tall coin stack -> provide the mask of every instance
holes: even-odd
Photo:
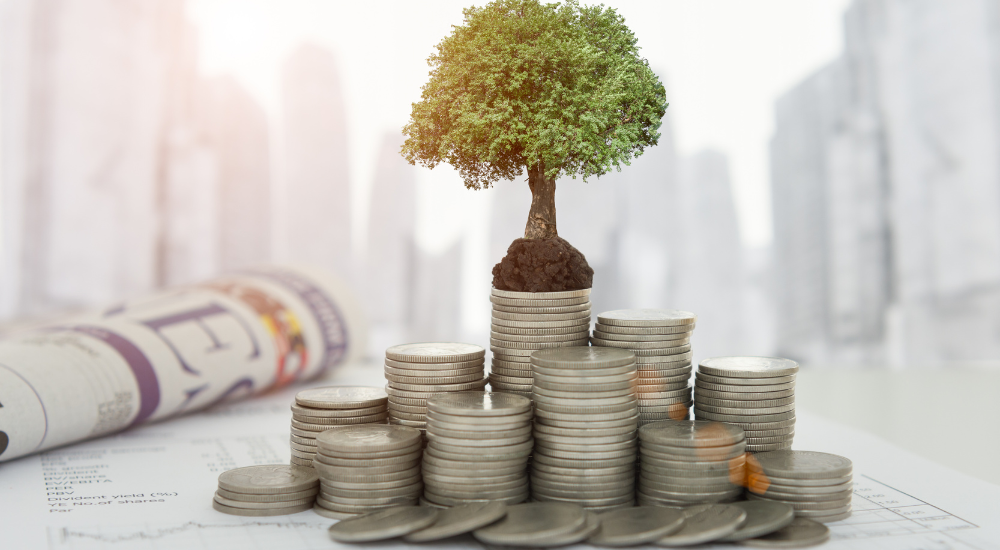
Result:
[[[440,393],[476,390],[483,390],[487,382],[485,378],[485,349],[477,345],[461,343],[414,343],[394,346],[387,349],[385,363],[386,391],[388,395],[389,423],[426,430],[427,398]]]
[[[316,451],[316,436],[323,431],[341,426],[371,423],[385,423],[388,416],[387,407],[387,394],[379,387],[329,386],[304,390],[298,393],[292,406],[292,421],[290,443],[292,464],[311,468]]]
[[[531,417],[531,401],[525,397],[501,393],[479,392],[460,392],[436,395],[428,400],[427,443],[423,462],[424,498],[429,504],[447,507],[474,502],[501,501],[507,504],[515,504],[524,501],[529,495],[528,458],[532,450]]]
[[[850,516],[852,510],[853,482],[852,477],[853,465],[850,460],[842,456],[819,452],[783,450],[758,453],[748,463],[747,498],[751,500],[765,500],[782,502],[790,505],[796,510],[794,515],[825,523],[843,520]]]
[[[532,377],[529,357],[536,350],[551,348],[587,345],[591,322],[590,289],[555,292],[519,292],[498,290],[494,288],[491,292],[492,312],[491,341],[492,361],[490,384],[493,390],[531,397]]]
[[[245,516],[271,516],[292,514],[307,510],[313,507],[319,487],[317,475],[313,470],[286,465],[257,465],[229,470],[219,476],[218,489],[214,496],[213,507],[218,511],[232,515]]]
[[[647,424],[639,429],[640,474],[638,484],[638,505],[669,506],[688,506],[696,504],[720,503],[739,500],[743,493],[744,468],[746,463],[744,433],[739,427],[713,422],[684,420],[686,421],[663,421]]]
[[[636,370],[635,357],[631,351],[615,348],[570,347],[537,351],[531,357],[535,419],[535,442],[531,477],[533,500],[573,503],[595,511],[600,511],[632,506],[635,499],[635,465],[637,442],[638,410],[635,392]]]
[[[320,479],[320,491],[314,511],[326,517],[340,519],[398,505],[417,505],[422,491],[421,462],[423,439],[421,432],[414,428],[381,424],[370,424],[325,431],[317,437],[318,451],[313,465]]]
[[[637,357],[639,381],[637,388],[640,417],[640,426],[661,420],[683,420],[689,418],[689,408],[692,403],[690,381],[692,355],[690,341],[697,317],[694,313],[678,310],[633,309],[611,311],[599,314],[591,342],[593,346],[612,347],[632,350]]]
[[[694,407],[696,418],[733,424],[741,427],[745,432],[748,452],[760,452],[790,449],[794,436],[795,414],[794,391],[795,378],[799,368],[795,361],[781,358],[757,357],[718,357],[700,361],[695,383]]]

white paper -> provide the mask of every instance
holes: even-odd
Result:
[[[286,390],[269,396],[131,430],[124,433],[0,464],[0,547],[4,549],[213,549],[327,549],[339,547],[327,537],[326,528],[334,522],[309,511],[284,517],[244,518],[214,512],[210,504],[220,471],[240,466],[288,462],[289,406],[296,390]],[[833,452],[853,459],[855,467],[854,515],[848,520],[830,525],[834,536],[824,549],[1000,549],[1000,487],[977,480],[909,454],[877,438],[800,412],[795,448]],[[379,364],[337,369],[333,383],[383,385]],[[433,547],[482,548],[472,537],[463,537]],[[408,546],[398,541],[383,545],[392,548]]]

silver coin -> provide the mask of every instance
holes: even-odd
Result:
[[[690,338],[666,341],[636,342],[632,342],[616,340],[609,340],[594,336],[591,339],[592,344],[596,346],[617,347],[615,348],[628,349],[637,352],[654,350],[672,351],[675,353],[656,353],[651,355],[674,355],[677,353],[682,353],[690,350]]]
[[[538,313],[512,313],[494,310],[491,311],[491,318],[494,322],[498,320],[518,321],[527,322],[554,321],[577,321],[583,319],[591,319],[591,311],[589,308],[584,310],[570,313],[554,313],[550,314]]]
[[[488,383],[488,378],[483,378],[477,381],[460,383],[440,384],[409,384],[389,381],[387,384],[389,388],[410,391],[441,392],[480,390]]]
[[[617,428],[623,426],[630,426],[637,428],[636,424],[639,418],[638,413],[633,417],[618,420],[600,421],[585,421],[581,420],[571,421],[567,421],[550,418],[537,418],[536,423],[543,424],[555,427],[572,428],[585,428],[600,429]]]
[[[814,512],[809,514],[808,518],[821,523],[830,523],[844,520],[850,517],[852,513],[852,507],[848,506],[845,510],[833,511],[829,514],[819,514]]]
[[[690,363],[693,354],[689,350],[689,352],[667,355],[659,355],[655,354],[648,356],[641,354],[636,354],[636,362],[639,364],[647,364],[664,365],[684,363]],[[667,368],[669,367],[663,366],[662,368]]]
[[[455,445],[441,442],[441,438],[435,438],[428,442],[428,447],[448,453],[457,454],[473,454],[492,453],[508,455],[524,451],[530,452],[535,442],[530,437],[524,441],[514,442],[503,445],[497,444],[486,447],[479,447],[466,445],[464,441],[462,445]]]
[[[505,346],[504,342],[527,343],[562,343],[568,341],[574,341],[587,338],[589,335],[589,330],[581,330],[571,333],[552,335],[515,335],[498,332],[491,332],[490,337],[491,344],[499,346]]]
[[[698,499],[694,501],[688,500],[676,500],[664,498],[659,498],[648,495],[642,492],[636,492],[636,500],[639,505],[664,506],[669,507],[678,507],[682,508],[698,504],[719,504],[735,502],[739,500],[740,497],[712,499]]]
[[[616,382],[592,382],[580,383],[552,382],[545,380],[541,380],[536,378],[532,388],[541,388],[559,391],[582,392],[594,391],[599,392],[633,388],[637,385],[634,378]]]
[[[662,383],[666,381],[688,382],[690,379],[690,367],[666,370],[659,370],[637,369],[638,376],[641,378],[654,379],[651,383]]]
[[[717,461],[737,459],[743,457],[745,453],[744,448],[741,444],[740,446],[726,447],[683,448],[675,448],[670,452],[658,452],[657,457],[679,461],[691,460],[700,461]]]
[[[323,409],[307,407],[303,407],[293,403],[290,410],[299,415],[306,416],[337,418],[344,418],[364,416],[368,416],[384,412],[386,408],[385,403],[371,407],[352,409]],[[380,392],[384,393],[381,389]]]
[[[588,375],[576,376],[572,375],[558,376],[543,374],[537,371],[533,372],[533,378],[535,382],[545,382],[553,384],[605,384],[610,383],[636,380],[637,374],[634,366],[626,366],[626,370],[624,373],[603,375],[596,374],[592,376]]]
[[[248,494],[233,492],[221,488],[217,489],[216,494],[225,498],[245,502],[269,502],[271,503],[292,501],[314,496],[319,492],[318,484],[314,488],[292,493],[262,494]]]
[[[585,345],[588,337],[584,336],[580,338],[539,342],[528,342],[512,341],[490,338],[491,351],[495,348],[502,349],[508,353],[520,353],[524,351],[532,351],[555,348]]]
[[[629,417],[638,410],[636,401],[614,405],[595,405],[591,406],[586,400],[578,400],[578,404],[562,405],[558,405],[547,402],[537,402],[542,407],[537,407],[537,410],[542,410],[553,413],[583,415],[590,417],[593,415],[613,414],[627,412]]]
[[[593,445],[612,444],[630,442],[635,442],[635,432],[624,433],[616,435],[600,437],[580,436],[564,436],[548,434],[543,432],[536,432],[535,436],[538,441],[567,445],[580,445],[578,444]]]
[[[602,369],[625,366],[635,362],[634,355],[630,351],[611,348],[596,348],[585,346],[577,346],[551,349],[540,351],[534,354],[531,359],[533,365],[545,368],[558,369],[583,369],[587,368]]]
[[[652,327],[659,327],[689,325],[696,323],[697,316],[693,313],[677,310],[639,309],[626,309],[604,312],[598,315],[598,320],[601,324],[613,326]]]
[[[573,421],[584,421],[593,420],[599,422],[603,422],[631,418],[637,413],[637,407],[633,406],[625,410],[617,412],[602,413],[590,414],[582,412],[574,412],[562,413],[549,411],[547,406],[536,406],[535,414],[536,418],[543,419]]]
[[[634,390],[630,387],[617,390],[601,391],[589,391],[584,394],[573,391],[551,390],[544,388],[539,387],[531,389],[535,395],[557,398],[581,399],[582,398],[591,399],[620,397],[627,396],[631,397],[635,394]]]
[[[256,517],[288,515],[308,510],[313,507],[313,503],[302,504],[294,506],[288,507],[265,509],[257,509],[237,508],[224,505],[213,499],[212,505],[215,510],[224,513],[237,516]]]
[[[694,387],[696,392],[700,389],[731,393],[771,393],[789,390],[794,391],[794,383],[789,383],[772,385],[752,386],[739,386],[712,384],[696,379]]]
[[[490,392],[459,392],[455,393],[438,395],[428,399],[428,406],[429,410],[445,415],[454,415],[466,417],[503,417],[520,416],[531,411],[531,401],[525,398],[504,394],[498,394]]]
[[[292,501],[270,502],[259,502],[229,499],[217,493],[214,496],[215,502],[233,508],[237,508],[259,510],[264,510],[302,506],[307,504],[311,506],[315,499],[314,495]]]
[[[853,469],[852,462],[847,458],[834,454],[811,451],[775,451],[755,455],[758,464],[765,474],[769,476],[773,475],[782,478],[805,479],[826,479],[843,477],[851,474]]]
[[[830,539],[830,529],[823,524],[803,517],[797,517],[789,524],[781,529],[760,537],[741,541],[741,545],[760,548],[799,548],[818,545]]]
[[[755,487],[747,488],[752,492],[769,496],[773,495],[777,498],[795,499],[796,498],[821,498],[828,495],[840,495],[845,497],[850,495],[853,490],[853,481],[849,481],[835,485],[823,486],[791,486],[775,484],[768,478],[768,482],[766,487]]]
[[[422,452],[419,448],[399,455],[383,458],[342,458],[329,456],[323,453],[317,453],[316,460],[331,466],[339,466],[351,468],[368,467],[383,467],[410,463],[420,460]]]
[[[742,408],[714,406],[708,405],[700,400],[696,406],[701,411],[720,414],[737,415],[745,416],[750,415],[766,415],[783,413],[796,410],[794,404],[771,407],[758,407]]]
[[[573,394],[575,397],[552,397],[547,395],[539,394],[534,397],[534,403],[559,406],[582,406],[595,407],[602,406],[635,405],[638,399],[633,395],[625,395],[613,397],[591,398],[586,394]]]
[[[514,298],[497,296],[491,295],[490,300],[494,309],[498,306],[505,307],[569,307],[587,305],[590,303],[589,297],[585,296],[550,298]]]
[[[632,507],[600,514],[601,528],[587,540],[591,543],[600,546],[620,547],[641,545],[655,541],[679,530],[684,525],[684,514],[679,510],[667,508],[646,506]]]
[[[771,400],[794,397],[795,393],[793,389],[774,392],[746,392],[742,390],[735,392],[728,392],[711,390],[700,387],[695,387],[694,390],[697,396],[715,399],[732,400]]]
[[[349,426],[334,430],[328,430],[317,436],[317,445],[325,451],[329,450],[342,453],[371,453],[381,451],[394,451],[402,449],[408,449],[420,445],[422,441],[422,435],[419,431],[403,426],[397,426],[377,424],[369,424],[358,426]]]
[[[637,392],[637,397],[641,400],[646,400],[667,399],[679,397],[691,397],[691,387],[686,385],[686,384],[678,384],[680,387],[674,389],[661,391],[653,391]]]
[[[507,376],[501,374],[491,373],[489,377],[491,387],[495,388],[514,389],[520,391],[530,392],[532,388],[533,383],[532,379],[519,377]]]
[[[616,458],[608,458],[586,457],[586,455],[579,455],[573,458],[563,457],[554,457],[542,452],[538,452],[533,455],[532,464],[547,464],[552,466],[573,467],[584,467],[601,468],[634,464],[635,460],[635,453],[619,453],[623,455]]]
[[[293,493],[316,488],[318,481],[318,474],[313,470],[293,466],[276,464],[244,467],[223,472],[219,477],[218,484],[220,488],[237,493],[250,494],[264,494]]]
[[[396,412],[412,413],[417,413],[425,415],[427,413],[428,409],[426,405],[407,405],[397,404],[390,401],[389,411]]]
[[[747,445],[746,452],[754,453],[758,453],[782,450],[789,450],[792,446],[792,442],[790,441],[785,443],[766,444],[758,445]]]
[[[634,362],[626,365],[618,367],[576,369],[571,367],[567,368],[551,368],[534,365],[532,369],[533,375],[540,375],[554,379],[560,379],[566,377],[598,377],[615,376],[625,374],[635,374],[637,370]]]
[[[508,446],[522,443],[531,439],[532,437],[530,433],[516,436],[490,439],[465,439],[448,437],[436,434],[433,430],[428,430],[427,437],[429,442],[433,442],[441,448],[446,449],[448,448],[443,446],[464,447],[486,447],[491,448]]]
[[[480,430],[484,427],[491,431],[495,430],[500,432],[513,433],[515,431],[531,425],[529,416],[527,419],[521,418],[506,424],[475,424],[446,422],[435,418],[430,418],[427,423],[428,428],[432,426],[435,429],[441,429],[455,431],[459,431]]]
[[[627,496],[631,497],[635,491],[631,484],[622,484],[612,489],[604,490],[599,490],[592,487],[587,484],[581,484],[580,486],[570,489],[555,489],[542,485],[533,485],[532,488],[533,497],[538,501],[540,496],[553,498],[594,500],[597,499],[619,499]]]
[[[386,350],[386,357],[391,360],[412,363],[450,363],[470,361],[480,359],[485,356],[485,350],[481,347],[473,344],[459,343],[412,343],[393,346]]]
[[[576,504],[586,508],[611,506],[623,504],[634,504],[635,500],[635,494],[631,492],[621,496],[606,498],[584,498],[558,497],[535,493],[531,496],[537,501],[546,502],[556,502]]]
[[[796,374],[800,368],[796,362],[788,359],[768,357],[717,357],[703,360],[699,364],[699,371],[714,376],[737,378],[769,378]]]
[[[534,305],[528,306],[509,306],[494,304],[491,311],[507,313],[528,314],[540,314],[544,315],[574,313],[590,310],[591,306],[589,302],[585,302],[580,304],[559,306],[552,306],[544,305],[538,306]]]
[[[511,356],[529,357],[538,351],[550,349],[557,349],[569,347],[576,347],[587,346],[589,341],[585,339],[568,341],[556,346],[550,346],[542,348],[523,349],[506,346],[502,346],[491,345],[490,349],[496,356],[501,354]]]
[[[459,384],[482,381],[484,374],[484,370],[478,369],[475,373],[455,376],[425,377],[414,377],[400,376],[387,373],[384,376],[386,380],[392,383],[411,384],[415,385],[432,384],[442,385],[449,384]]]
[[[329,429],[333,426],[342,426],[364,424],[382,421],[387,417],[387,411],[375,414],[357,417],[339,418],[331,418],[303,416],[292,413],[292,425],[304,429],[310,429],[317,431]]]
[[[514,496],[483,499],[469,498],[457,498],[440,495],[429,491],[425,493],[424,498],[429,501],[442,506],[451,507],[472,502],[477,502],[481,503],[490,502],[499,502],[508,505],[513,505],[518,504],[527,499],[530,493],[527,490]]]
[[[587,324],[579,324],[567,326],[547,328],[521,328],[498,324],[491,324],[491,331],[500,334],[514,335],[533,336],[562,335],[589,331],[589,323]]]
[[[533,432],[531,426],[525,426],[509,430],[495,430],[491,429],[487,431],[450,430],[442,428],[435,424],[430,424],[428,427],[428,436],[432,435],[436,437],[445,437],[450,439],[469,440],[508,439],[530,435]]]
[[[489,502],[485,503],[468,503],[441,510],[437,519],[431,526],[404,536],[404,541],[415,543],[437,541],[470,532],[498,521],[506,515],[506,505],[500,502]]]
[[[458,370],[469,369],[483,366],[485,363],[485,357],[467,361],[435,363],[422,363],[399,361],[387,358],[384,361],[384,366],[390,368],[400,369],[408,371],[429,371]]]
[[[378,387],[350,386],[328,386],[303,390],[296,394],[295,401],[299,406],[324,409],[359,409],[385,405],[387,398],[385,392]]]
[[[774,385],[779,384],[794,383],[796,379],[796,375],[777,376],[773,377],[747,378],[724,377],[711,375],[706,373],[699,369],[697,374],[698,378],[705,382],[712,384],[738,386],[738,387],[749,386]]]
[[[662,412],[668,410],[667,407],[671,407],[675,405],[682,404],[686,406],[690,406],[694,403],[691,397],[681,397],[658,399],[648,399],[638,398],[637,401],[641,412]]]
[[[744,439],[744,433],[741,428],[717,422],[693,421],[684,421],[680,422],[665,422],[646,425],[638,431],[641,441],[656,445],[695,448],[735,445]]]
[[[505,409],[505,414],[496,416],[489,416],[483,415],[477,416],[462,414],[453,414],[432,409],[428,411],[428,420],[438,420],[454,424],[466,424],[476,426],[504,426],[530,420],[532,416],[531,408],[523,409],[519,413],[513,408],[524,402],[519,397],[506,395],[508,396],[498,397],[496,399],[503,399],[506,397],[511,399],[511,408]]]
[[[689,340],[692,333],[688,331],[669,334],[625,334],[613,332],[608,332],[603,329],[603,325],[598,324],[594,330],[593,336],[605,340],[609,340],[625,342],[668,342],[682,340]]]
[[[649,494],[653,494],[657,491],[662,491],[668,493],[683,493],[690,492],[698,494],[721,494],[729,492],[736,494],[736,491],[732,491],[736,485],[732,483],[727,479],[723,479],[718,483],[710,485],[701,485],[685,484],[691,480],[684,478],[680,479],[685,483],[659,483],[652,481],[648,478],[640,477],[639,483],[643,491]],[[670,481],[675,481],[672,477]]]
[[[593,443],[588,440],[578,440],[574,443],[565,443],[543,439],[539,439],[536,443],[535,448],[538,452],[547,454],[550,456],[562,456],[555,451],[581,452],[584,453],[614,453],[620,451],[635,450],[638,442],[634,439],[611,443]]]
[[[600,520],[597,514],[591,511],[585,511],[586,521],[582,527],[570,533],[538,538],[531,542],[528,546],[539,548],[552,548],[570,545],[583,541],[594,534],[600,527]]]
[[[760,445],[777,443],[792,442],[795,433],[785,434],[786,435],[768,437],[752,438],[748,437],[746,441],[747,445],[753,446]]]
[[[800,517],[805,517],[825,523],[833,520],[828,519],[832,516],[839,516],[852,510],[852,505],[849,503],[843,506],[831,509],[813,510],[801,509],[797,509],[795,513]],[[755,502],[763,502],[760,500],[755,500]]]
[[[695,403],[694,412],[699,420],[710,420],[722,422],[741,423],[755,423],[759,422],[764,423],[783,421],[795,418],[795,410],[772,414],[745,414],[741,415],[733,414],[724,414],[711,412],[701,409]]]
[[[608,325],[603,323],[598,320],[595,324],[595,329],[605,333],[616,334],[627,336],[640,336],[644,335],[657,336],[685,333],[691,333],[697,324],[693,323],[684,325],[664,326],[622,326]]]
[[[517,291],[501,290],[491,286],[491,296],[513,299],[535,299],[539,300],[548,299],[565,299],[589,296],[591,292],[591,288],[559,291],[533,292]]]
[[[409,534],[422,529],[434,523],[438,516],[438,510],[432,508],[415,506],[396,506],[352,518],[343,520],[330,527],[329,532],[330,536],[334,541],[355,543],[360,542],[369,542],[389,539]]]
[[[546,474],[550,474],[558,476],[595,478],[607,478],[612,477],[616,479],[620,479],[635,478],[635,473],[633,465],[610,467],[604,467],[594,468],[585,466],[577,465],[573,467],[563,467],[546,465],[539,463],[531,463],[533,473]]]
[[[728,542],[734,542],[762,536],[778,530],[790,524],[795,516],[794,508],[786,504],[775,502],[751,501],[744,501],[731,504],[744,510],[747,515],[745,523],[736,531],[717,540]]]
[[[517,320],[503,319],[495,317],[491,317],[491,325],[495,331],[499,327],[504,326],[514,328],[536,328],[547,329],[586,326],[589,327],[591,319],[588,316],[583,318],[557,321],[547,320],[521,321]]]
[[[313,460],[311,459],[307,460],[302,458],[297,457],[293,455],[290,458],[290,465],[306,468],[312,468]]]
[[[388,366],[384,367],[384,374],[389,375],[421,379],[428,378],[433,378],[463,376],[485,372],[485,362],[481,365],[460,369],[426,369],[418,370],[397,368]]]
[[[747,514],[743,509],[727,504],[705,504],[688,507],[682,510],[685,517],[685,522],[681,529],[668,536],[662,538],[654,543],[659,546],[671,547],[690,546],[711,542],[733,533],[745,522]]]

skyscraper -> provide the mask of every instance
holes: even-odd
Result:
[[[346,118],[338,68],[333,54],[318,46],[306,44],[297,49],[285,63],[282,75],[281,173],[283,238],[279,257],[298,262],[305,262],[332,270],[341,277],[352,278],[357,275],[352,251],[350,190]]]

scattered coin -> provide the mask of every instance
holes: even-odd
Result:
[[[760,548],[800,548],[818,545],[830,539],[830,529],[821,523],[805,518],[797,517],[785,527],[763,536],[741,541],[741,545]]]
[[[745,522],[747,514],[743,509],[726,504],[704,504],[687,507],[681,510],[685,517],[685,521],[681,529],[655,542],[657,546],[673,547],[690,546],[712,542],[733,533]]]
[[[694,324],[697,318],[693,313],[677,310],[639,309],[628,309],[603,312],[598,317],[598,322],[605,325],[629,327],[661,327],[687,325]]]
[[[405,541],[415,543],[437,541],[470,532],[498,521],[506,515],[506,505],[500,502],[493,502],[481,503],[477,502],[463,504],[441,510],[436,521],[428,527],[404,536]]]
[[[745,523],[736,531],[717,540],[728,542],[735,542],[763,536],[783,528],[793,521],[795,513],[792,507],[784,503],[757,501],[743,501],[730,504],[744,510],[747,515]]]
[[[213,508],[220,512],[232,515],[254,517],[288,515],[304,511],[313,507],[312,503],[288,507],[264,509],[258,509],[236,508],[224,505],[213,499]]]
[[[679,530],[685,522],[683,511],[675,509],[650,506],[640,506],[611,511],[600,514],[601,528],[589,538],[588,542],[600,546],[620,547],[627,546],[636,546],[652,542]]]
[[[497,523],[475,530],[473,534],[476,539],[487,544],[518,546],[530,546],[535,539],[560,536],[575,532],[585,526],[587,518],[583,508],[574,504],[550,502],[533,502],[508,507],[506,516]]]
[[[338,542],[370,542],[384,540],[406,535],[422,529],[434,523],[440,512],[434,508],[417,506],[396,506],[372,512],[356,517],[342,520],[330,527],[329,532],[331,538]]]

